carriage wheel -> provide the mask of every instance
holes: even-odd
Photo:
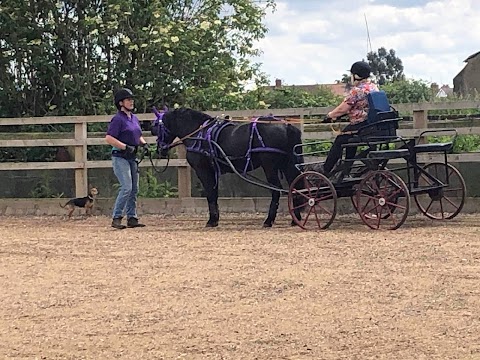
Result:
[[[385,229],[394,230],[400,227],[405,221],[408,215],[410,203],[409,191],[403,180],[393,172],[385,170],[371,171],[362,181],[359,185],[356,195],[356,200],[357,210],[363,222],[372,229]]]
[[[425,193],[415,195],[414,198],[418,208],[424,215],[432,219],[439,220],[445,220],[454,218],[462,209],[465,203],[466,191],[465,181],[459,171],[453,165],[442,163],[430,163],[422,168],[431,175],[446,185],[441,188],[429,190]],[[436,186],[436,183],[423,174],[420,174],[418,181],[419,188],[431,186]],[[447,173],[448,175],[448,183],[447,180]]]
[[[396,209],[397,208],[393,205],[389,205],[391,212],[392,213],[388,212],[382,213],[382,219],[387,219]],[[358,207],[356,201],[357,201],[357,197],[356,194],[350,197],[353,206],[356,211],[358,212]],[[375,213],[371,213],[373,214],[365,214],[365,217],[372,218],[370,219],[375,219],[377,218],[377,214]],[[396,205],[398,201],[398,197],[395,197],[393,200]]]
[[[358,214],[358,207],[356,201],[357,201],[357,197],[356,194],[350,197],[352,204],[354,208],[357,212]],[[377,214],[375,213],[371,213],[373,214],[365,214],[366,217],[368,217],[372,219],[376,219]],[[386,219],[390,216],[390,212],[386,212],[380,216],[382,216],[382,219]],[[389,205],[392,213],[394,212],[396,208],[395,206],[391,206]],[[394,198],[395,204],[398,202],[398,197]],[[382,170],[388,170],[385,166]],[[366,172],[363,173],[363,174],[364,175]],[[367,170],[370,171],[370,169]]]
[[[297,176],[290,186],[288,197],[288,202],[289,212],[294,222],[303,229],[326,229],[331,225],[336,215],[337,207],[337,196],[335,188],[329,179],[320,173],[312,171],[308,171]],[[302,215],[302,219],[297,219],[295,215],[295,210],[300,210],[300,214]]]

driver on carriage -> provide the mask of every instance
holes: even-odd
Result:
[[[339,159],[342,157],[342,145],[346,144],[355,135],[353,133],[366,124],[363,122],[367,119],[369,107],[367,96],[370,92],[379,91],[378,87],[373,83],[369,79],[371,71],[369,64],[363,61],[358,61],[352,64],[350,71],[352,87],[347,95],[340,105],[339,105],[325,116],[324,122],[332,122],[344,115],[348,115],[350,123],[343,129],[343,133],[337,136],[329,152],[325,162],[318,171],[328,177]],[[356,147],[346,147],[346,159],[352,159],[355,155],[356,151]]]

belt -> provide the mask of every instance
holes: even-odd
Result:
[[[112,156],[123,157],[121,158],[130,159],[136,159],[137,147],[135,147],[135,152],[133,153],[129,153],[124,150],[112,150]]]

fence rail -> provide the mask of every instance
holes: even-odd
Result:
[[[111,167],[111,161],[90,161],[87,157],[87,150],[88,146],[106,145],[103,137],[93,137],[87,132],[88,123],[107,123],[112,119],[108,114],[99,116],[69,116],[47,117],[11,118],[0,118],[0,130],[2,125],[34,125],[57,124],[74,124],[73,134],[64,133],[65,138],[58,138],[58,134],[52,133],[55,138],[25,139],[26,135],[22,134],[21,138],[0,140],[0,148],[17,147],[74,147],[74,160],[67,162],[10,162],[0,163],[0,171],[15,170],[46,170],[71,169],[75,171],[75,188],[76,196],[82,196],[88,191],[88,169],[103,168]],[[446,121],[428,121],[428,111],[437,110],[447,110],[480,109],[480,101],[458,101],[451,102],[400,104],[393,105],[401,114],[413,114],[413,121],[406,124],[407,128],[399,129],[399,134],[406,137],[419,136],[421,132],[441,124],[447,127],[453,123]],[[318,121],[308,120],[309,124],[313,124],[325,131],[310,131],[304,123],[306,117],[322,116],[331,111],[333,107],[315,107],[313,108],[265,109],[257,110],[213,111],[206,111],[212,116],[220,116],[227,114],[234,118],[247,118],[272,114],[279,117],[292,117],[302,119],[303,139],[329,140],[334,136],[328,126],[320,125]],[[168,166],[177,167],[179,197],[191,197],[191,170],[185,158],[186,152],[184,147],[178,147],[178,159],[171,159]],[[463,162],[467,161],[480,162],[480,153],[454,154],[448,156],[453,161]],[[457,129],[459,134],[475,134],[480,135],[480,126],[472,126],[474,121]],[[140,121],[153,120],[154,116],[150,114],[138,114]],[[166,166],[166,160],[154,160],[155,166]],[[156,138],[144,134],[148,143],[154,143]],[[140,164],[146,167],[152,165],[145,161]],[[436,155],[430,155],[428,159],[434,160]]]

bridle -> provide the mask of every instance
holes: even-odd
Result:
[[[167,143],[167,139],[172,135],[170,130],[166,127],[163,121],[163,117],[168,110],[165,110],[161,112],[154,107],[151,108],[156,116],[155,125],[157,132],[157,152],[161,153],[165,151],[167,152],[167,163],[162,171],[158,171],[154,165],[151,153],[149,153],[150,161],[153,168],[157,173],[161,173],[165,172],[168,167],[170,158],[169,150],[177,146],[182,144],[184,140],[189,138],[201,131],[205,128],[209,126],[217,120],[217,118],[211,118],[195,130],[188,134],[178,140],[171,143]]]
[[[155,119],[157,130],[157,145],[162,151],[169,150],[183,143],[184,140],[191,137],[218,120],[217,116],[216,118],[211,118],[200,126],[195,130],[176,141],[169,144],[165,141],[171,135],[171,131],[167,128],[162,120],[165,112],[160,112],[153,106],[153,111],[157,117],[156,121]]]

